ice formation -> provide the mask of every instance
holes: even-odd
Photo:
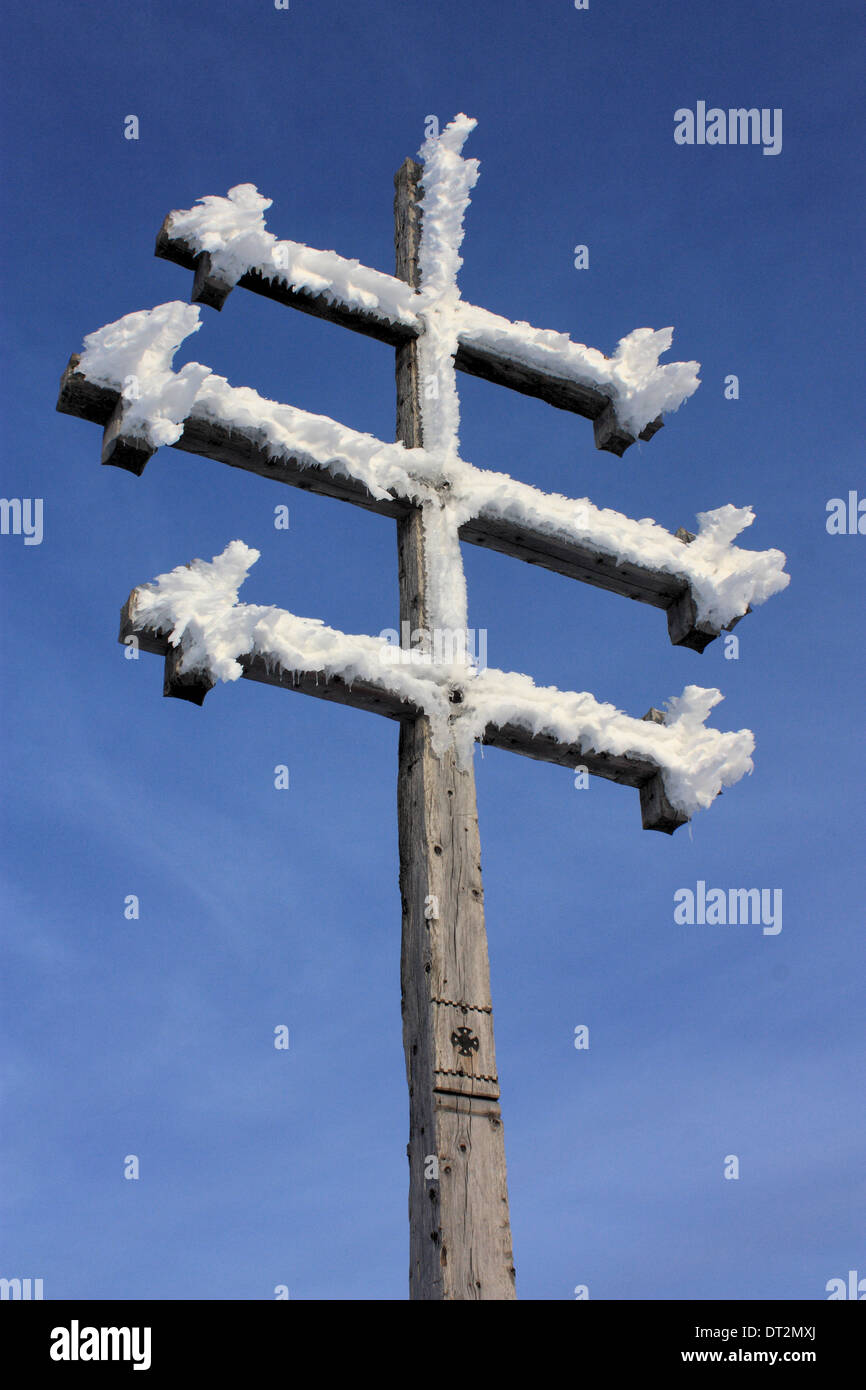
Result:
[[[583,500],[542,492],[503,473],[478,468],[460,456],[455,356],[462,344],[598,390],[613,399],[619,423],[634,434],[663,412],[674,410],[697,388],[698,363],[659,364],[672,342],[672,329],[639,328],[622,339],[611,358],[560,333],[512,322],[462,301],[458,284],[464,218],[479,164],[461,154],[476,121],[462,114],[422,146],[420,284],[416,287],[343,257],[278,239],[266,228],[264,214],[272,203],[247,183],[168,218],[168,234],[210,257],[210,272],[230,286],[250,271],[414,330],[417,342],[423,447],[408,449],[235,386],[197,362],[172,371],[177,347],[201,326],[199,307],[174,302],[131,314],[88,336],[77,370],[90,382],[116,389],[123,400],[123,432],[147,438],[154,447],[180,442],[186,421],[209,422],[246,436],[273,458],[354,480],[376,500],[399,499],[420,506],[424,530],[425,616],[431,630],[466,631],[467,605],[459,539],[459,527],[479,518],[546,536],[680,579],[690,586],[699,622],[720,629],[788,584],[781,551],[743,551],[733,541],[755,519],[750,507],[721,506],[699,515],[697,537],[687,545],[647,517],[638,521]],[[636,719],[588,694],[537,687],[528,675],[476,668],[465,652],[443,664],[433,657],[397,664],[384,637],[351,636],[280,609],[239,603],[237,593],[258,553],[236,540],[209,563],[197,560],[134,590],[131,619],[138,630],[154,629],[182,652],[182,668],[226,681],[243,675],[242,657],[253,653],[285,673],[313,672],[376,685],[429,717],[436,751],[452,745],[464,764],[485,732],[511,725],[595,753],[646,759],[660,770],[669,802],[689,816],[752,769],[753,735],[706,728],[707,716],[722,697],[719,690],[690,686],[669,703],[665,724]],[[462,700],[449,699],[458,683]]]
[[[279,608],[238,603],[238,592],[259,552],[236,540],[210,562],[196,560],[135,589],[130,614],[137,630],[149,629],[164,635],[172,646],[181,647],[183,671],[207,673],[213,680],[234,681],[244,673],[239,657],[254,654],[287,673],[315,672],[351,683],[363,681],[388,691],[430,717],[435,743],[441,751],[453,738],[460,761],[468,762],[474,742],[489,728],[515,724],[534,734],[550,734],[562,744],[579,744],[589,751],[646,758],[660,768],[669,802],[688,816],[710,804],[719,791],[752,770],[753,736],[750,731],[724,732],[705,727],[710,710],[723,698],[719,691],[691,685],[670,702],[665,725],[632,717],[586,693],[564,692],[554,687],[538,687],[528,675],[425,661],[394,665],[391,645],[385,638],[341,633],[318,620],[301,618]],[[458,680],[463,698],[456,715],[449,696]]]

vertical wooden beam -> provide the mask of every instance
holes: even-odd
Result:
[[[409,1167],[410,1298],[414,1300],[507,1300],[516,1298],[506,1177],[504,1141],[495,1058],[474,772],[457,768],[452,751],[440,759],[432,752],[429,720],[421,717],[401,724],[398,785],[399,850],[402,911],[401,979],[404,1043],[410,1099]],[[400,616],[412,629],[431,627],[425,593],[424,535],[421,512],[417,507],[398,521]],[[408,158],[395,177],[396,275],[416,287],[419,283],[418,253],[420,241],[419,165]],[[409,448],[423,445],[415,341],[397,347],[397,435]]]

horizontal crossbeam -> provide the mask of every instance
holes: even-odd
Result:
[[[670,542],[671,566],[669,571],[626,559],[599,544],[555,530],[553,522],[517,520],[502,508],[495,483],[497,476],[478,469],[471,470],[478,494],[478,514],[460,526],[460,539],[666,611],[671,642],[702,651],[722,629],[698,620],[696,601],[688,578],[689,558],[685,545],[690,533],[683,531],[676,537],[658,528],[659,536]],[[330,466],[326,452],[315,458],[308,452],[286,453],[269,447],[261,430],[219,421],[212,412],[197,412],[195,405],[173,447],[306,490],[350,502],[382,515],[396,517],[405,514],[415,502],[392,487],[386,496],[374,495],[361,479]],[[105,432],[102,461],[139,475],[156,449],[145,439],[130,439],[122,431],[122,401],[119,389],[91,382],[79,369],[80,355],[72,355],[61,382],[57,410],[102,425]],[[531,497],[535,514],[544,507],[546,495],[512,482],[511,493]],[[561,504],[554,520],[562,521]]]
[[[460,335],[459,347],[454,359],[457,369],[587,418],[593,422],[596,447],[621,457],[636,438],[619,424],[611,396],[592,384],[582,383],[543,368],[531,360],[515,324],[467,304],[466,309],[480,325],[490,324],[498,341],[479,341],[468,329]],[[422,329],[412,310],[412,301],[421,298],[403,283],[381,273],[382,280],[398,286],[407,308],[401,316],[376,308],[363,307],[344,298],[333,287],[317,292],[302,288],[294,289],[278,273],[270,277],[258,269],[247,270],[237,282],[240,287],[396,347],[414,339]],[[172,233],[170,213],[157,236],[155,255],[195,272],[190,301],[220,310],[232,288],[213,271],[210,254],[197,251],[189,242]],[[641,431],[638,437],[646,442],[663,426],[660,416]]]
[[[706,727],[707,714],[721,697],[718,691],[690,687],[672,704],[669,718],[654,710],[639,721],[588,694],[536,686],[527,676],[472,666],[462,642],[434,645],[433,651],[398,648],[384,636],[348,635],[280,608],[240,603],[237,594],[259,553],[236,540],[210,562],[196,560],[133,590],[122,612],[119,640],[165,656],[164,694],[200,704],[217,680],[232,681],[240,676],[349,705],[401,722],[428,719],[435,748],[453,747],[459,760],[469,759],[474,741],[498,747],[640,789],[644,826],[669,832],[751,768],[752,735],[747,731],[725,733]],[[676,797],[666,795],[669,777]],[[647,720],[665,727],[648,729]]]
[[[640,790],[643,828],[671,834],[689,818],[672,806],[665,793],[658,763],[649,758],[618,756],[583,747],[579,742],[561,743],[549,735],[535,735],[517,724],[488,722],[478,738],[479,743],[572,769],[582,765],[590,775]],[[421,706],[380,684],[353,678],[351,682],[322,670],[288,670],[257,654],[248,653],[237,656],[244,678],[348,706],[397,721],[411,721],[424,713]],[[180,650],[170,645],[168,629],[160,631],[142,624],[135,617],[136,593],[134,589],[122,610],[118,641],[127,645],[134,638],[140,650],[162,656],[165,660],[163,695],[201,706],[216,682],[201,670],[184,671]],[[663,713],[651,709],[645,718],[664,723]]]

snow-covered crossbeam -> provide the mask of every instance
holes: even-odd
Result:
[[[692,685],[670,702],[667,715],[637,720],[587,694],[537,687],[527,675],[476,668],[458,652],[455,660],[439,661],[418,651],[404,651],[382,638],[346,634],[278,608],[238,603],[238,592],[259,553],[236,540],[210,562],[196,560],[133,590],[122,613],[120,640],[166,656],[165,693],[199,703],[217,681],[233,681],[242,676],[370,710],[398,720],[428,716],[435,741],[442,749],[453,741],[459,759],[466,762],[476,741],[573,768],[582,764],[590,773],[640,789],[645,827],[671,831],[752,769],[753,736],[750,731],[722,732],[705,727],[707,716],[722,695]]]
[[[395,345],[425,334],[428,288],[414,290],[401,280],[329,251],[320,251],[290,240],[279,240],[266,228],[264,212],[273,203],[249,183],[230,188],[227,197],[205,196],[191,209],[168,214],[156,242],[156,254],[196,271],[191,300],[219,309],[235,284]],[[612,357],[570,339],[569,335],[501,317],[455,298],[452,310],[456,344],[455,367],[593,419],[597,446],[619,455],[638,437],[648,439],[660,427],[662,414],[675,410],[698,388],[698,362],[658,363],[671,346],[673,329],[637,329],[622,339]],[[437,142],[428,142],[422,153],[430,163],[430,152],[454,130],[469,131],[475,123],[459,116]],[[435,214],[425,201],[422,210],[428,225]],[[477,174],[476,161],[459,160]]]
[[[103,460],[139,474],[158,446],[168,444],[282,481],[356,503],[393,517],[413,505],[433,505],[445,490],[462,538],[667,610],[672,641],[701,650],[722,629],[789,583],[781,551],[745,551],[732,542],[753,519],[751,509],[727,506],[700,515],[698,536],[689,545],[649,519],[637,521],[589,502],[546,493],[502,474],[480,469],[454,455],[448,459],[422,448],[407,450],[401,443],[387,443],[320,416],[268,400],[249,388],[236,388],[197,362],[173,372],[172,359],[179,344],[200,327],[200,308],[176,302],[128,315],[86,337],[84,354],[72,358],[62,381],[58,409],[104,425]]]

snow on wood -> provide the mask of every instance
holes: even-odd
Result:
[[[173,444],[180,438],[185,418],[189,415],[201,384],[211,374],[210,369],[197,363],[188,363],[178,373],[171,370],[172,359],[181,343],[201,327],[199,308],[172,301],[151,309],[132,313],[84,337],[83,371],[92,383],[119,388],[123,401],[123,429],[127,435],[146,438],[154,447]]]
[[[563,692],[554,687],[537,687],[528,675],[476,668],[464,654],[443,662],[423,650],[404,651],[384,638],[343,634],[314,619],[303,619],[276,607],[238,603],[238,592],[259,552],[236,540],[210,562],[196,560],[133,590],[123,633],[151,634],[182,653],[177,670],[189,677],[199,672],[205,686],[215,681],[234,681],[245,673],[245,662],[258,657],[270,669],[289,676],[311,675],[378,688],[390,697],[382,711],[394,715],[397,700],[405,705],[406,718],[422,712],[429,717],[440,749],[453,740],[459,757],[466,762],[476,741],[496,742],[496,730],[521,729],[533,737],[545,735],[564,747],[637,764],[631,776],[615,777],[635,785],[658,769],[671,805],[687,817],[710,804],[719,791],[752,770],[753,735],[747,730],[725,733],[705,727],[710,710],[723,698],[718,690],[689,686],[669,704],[664,725],[631,717],[587,693]],[[563,761],[552,749],[550,761]]]
[[[674,329],[637,328],[620,340],[611,359],[596,349],[572,341],[567,333],[534,328],[525,322],[515,323],[484,309],[464,304],[459,311],[459,346],[494,355],[500,360],[509,361],[553,378],[595,388],[612,397],[617,420],[624,430],[637,437],[662,414],[673,412],[698,389],[700,364],[694,361],[659,364],[659,357],[671,347]]]
[[[688,685],[680,696],[668,701],[664,724],[630,716],[586,693],[563,692],[555,687],[538,687],[529,676],[487,669],[466,683],[466,712],[457,728],[457,747],[465,752],[469,738],[480,739],[486,728],[519,727],[534,736],[544,735],[565,746],[579,745],[582,751],[653,763],[660,771],[669,803],[686,818],[709,806],[724,786],[731,786],[753,770],[754,737],[750,729],[722,733],[704,724],[712,708],[724,698],[719,690]]]
[[[424,199],[423,216],[430,229],[422,249],[422,285],[417,292],[401,280],[329,251],[320,251],[290,240],[278,240],[265,226],[264,211],[273,204],[251,184],[237,185],[224,197],[209,194],[188,210],[170,212],[157,242],[158,253],[190,266],[206,255],[208,272],[217,286],[215,296],[201,298],[219,308],[228,290],[247,276],[250,289],[282,284],[293,292],[322,299],[358,320],[340,319],[365,332],[371,331],[371,319],[379,319],[381,337],[394,342],[394,326],[451,343],[457,368],[496,378],[497,364],[512,385],[566,405],[565,397],[545,392],[540,377],[582,387],[600,395],[580,411],[597,419],[607,397],[613,404],[617,421],[626,436],[640,437],[662,414],[674,411],[698,388],[698,362],[659,364],[659,357],[672,346],[673,329],[638,328],[621,339],[612,357],[570,339],[568,334],[512,321],[461,301],[456,286],[463,218],[478,171],[478,160],[463,160],[460,149],[477,122],[462,114],[422,147]],[[448,413],[453,405],[447,392],[434,413]],[[447,327],[441,311],[447,298],[451,310]],[[613,449],[620,453],[627,439]]]
[[[227,197],[205,196],[191,210],[171,212],[165,224],[165,236],[209,255],[211,273],[229,288],[250,270],[290,285],[292,289],[324,296],[335,303],[416,328],[413,290],[400,280],[329,251],[321,251],[290,240],[279,240],[265,228],[264,212],[273,202],[260,194],[253,184],[241,184],[229,190]]]
[[[430,427],[438,447],[407,450],[401,443],[387,443],[321,416],[268,400],[252,389],[234,387],[199,363],[188,363],[178,374],[170,371],[172,356],[184,339],[200,328],[200,308],[177,302],[134,313],[89,335],[73,375],[94,387],[104,386],[122,394],[124,431],[144,433],[153,443],[177,443],[190,418],[257,441],[273,459],[302,460],[306,467],[362,484],[373,499],[423,504],[431,527],[438,527],[433,551],[448,556],[437,592],[442,626],[464,627],[465,591],[454,558],[453,526],[466,527],[478,518],[493,528],[503,523],[566,542],[679,580],[691,590],[698,624],[717,632],[788,585],[784,554],[779,550],[749,551],[732,543],[755,518],[751,508],[728,505],[699,514],[697,539],[687,545],[651,519],[633,520],[613,510],[595,507],[589,500],[546,493],[503,474],[477,468],[457,455],[453,446],[460,417],[454,410],[445,424],[435,415]],[[448,363],[435,376],[448,389]],[[429,405],[425,403],[425,440]]]
[[[411,1293],[418,1298],[510,1298],[515,1291],[496,1071],[472,756],[479,741],[639,787],[643,826],[669,833],[752,769],[753,734],[709,729],[706,720],[722,694],[694,686],[639,721],[587,694],[537,687],[528,675],[479,668],[469,657],[461,536],[666,607],[673,639],[701,647],[706,633],[787,584],[780,553],[747,554],[731,543],[753,518],[749,508],[722,507],[701,515],[699,533],[672,537],[649,519],[637,521],[476,468],[459,456],[459,367],[592,417],[598,446],[618,453],[657,427],[659,412],[676,408],[697,386],[697,363],[658,365],[672,332],[640,329],[622,340],[612,360],[569,340],[462,305],[457,283],[465,212],[479,167],[461,153],[475,122],[462,114],[422,149],[423,169],[407,159],[396,179],[396,267],[411,285],[328,253],[277,240],[264,225],[268,201],[249,183],[167,219],[156,250],[195,268],[194,301],[219,307],[236,282],[396,344],[399,434],[406,443],[389,444],[230,384],[197,362],[172,372],[173,352],[200,324],[199,309],[172,303],[129,316],[92,334],[63,376],[58,408],[104,424],[103,460],[139,473],[157,447],[168,443],[397,516],[402,627],[432,629],[432,646],[407,651],[384,638],[346,634],[275,607],[239,603],[239,590],[259,553],[237,540],[208,563],[196,560],[133,590],[122,613],[120,637],[165,656],[164,693],[200,704],[215,682],[254,678],[402,720],[398,785],[404,1041],[410,1094]],[[456,1154],[432,1211],[422,1162],[432,1150]],[[478,1063],[463,1064],[460,1037],[471,1037]]]
[[[418,262],[423,309],[419,310],[422,330],[417,340],[418,404],[424,453],[435,461],[436,492],[422,504],[424,585],[426,621],[431,628],[466,629],[468,604],[458,528],[465,518],[453,486],[455,469],[460,465],[459,438],[460,403],[456,382],[455,355],[458,347],[457,318],[460,296],[456,278],[462,261],[458,252],[464,236],[463,221],[471,190],[478,176],[478,161],[462,159],[462,144],[477,123],[461,114],[438,135],[427,140],[421,150],[424,166],[421,181],[420,238]]]

